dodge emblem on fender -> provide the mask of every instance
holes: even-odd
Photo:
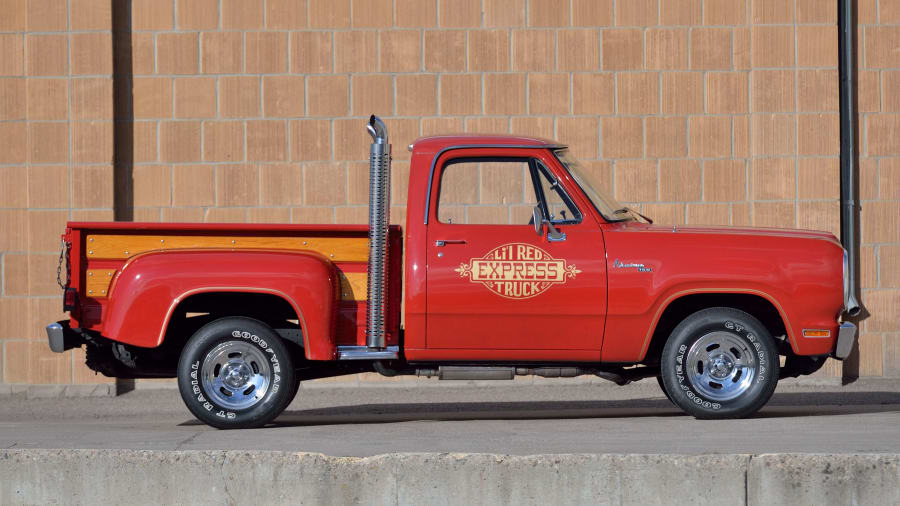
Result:
[[[481,283],[491,291],[503,297],[513,299],[524,299],[534,297],[544,292],[554,284],[561,284],[581,272],[573,265],[567,265],[565,260],[552,258],[546,251],[532,245],[521,243],[513,243],[499,246],[480,258],[472,258],[468,264],[462,264],[455,270],[462,277],[468,277],[472,283]]]

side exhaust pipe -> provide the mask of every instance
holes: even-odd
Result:
[[[386,344],[385,335],[386,271],[388,252],[387,248],[390,204],[390,183],[391,149],[385,124],[377,117],[372,114],[366,127],[373,140],[370,149],[369,218],[369,243],[367,288],[366,343],[368,349],[384,349]]]

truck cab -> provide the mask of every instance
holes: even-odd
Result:
[[[412,143],[405,227],[389,227],[390,145],[384,124],[374,115],[366,126],[373,140],[370,150],[370,222],[368,226],[70,223],[63,239],[62,269],[67,272],[64,297],[72,319],[48,325],[49,347],[58,352],[84,345],[89,368],[116,377],[177,377],[183,401],[200,420],[220,428],[258,427],[271,421],[292,401],[301,380],[370,371],[388,376],[415,375],[448,379],[508,379],[527,374],[554,377],[594,375],[622,384],[654,376],[667,396],[687,413],[699,418],[748,417],[766,404],[780,377],[814,373],[828,357],[846,358],[856,338],[856,326],[844,320],[859,310],[848,288],[846,253],[832,234],[817,231],[659,225],[609,196],[563,144],[541,138],[501,135],[452,135],[421,138]]]
[[[428,360],[522,360],[599,361],[606,317],[607,279],[603,233],[595,212],[553,151],[565,149],[554,142],[534,138],[499,136],[449,136],[421,139],[413,144],[409,193],[421,195],[408,199],[406,281],[407,302],[405,351],[410,358]]]

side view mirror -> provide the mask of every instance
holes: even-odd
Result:
[[[547,240],[550,242],[560,242],[566,240],[566,234],[556,229],[553,225],[551,221],[544,217],[540,205],[536,205],[533,209],[533,215],[532,219],[534,224],[537,235],[541,236],[543,232],[543,226],[547,225]]]

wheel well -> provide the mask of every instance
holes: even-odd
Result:
[[[778,340],[778,336],[785,336],[787,331],[783,320],[780,314],[773,304],[761,296],[748,294],[700,293],[686,295],[670,302],[657,322],[644,362],[653,364],[658,363],[663,348],[668,337],[678,324],[688,316],[699,310],[711,307],[728,307],[745,311],[759,320],[769,331],[776,340],[780,353],[785,354],[791,349],[787,339]]]
[[[256,319],[270,326],[279,333],[290,348],[303,348],[303,339],[299,316],[291,304],[281,297],[273,294],[240,292],[210,292],[192,295],[180,302],[173,311],[165,334],[164,345],[181,347],[200,328],[211,321],[228,316],[241,316]]]

